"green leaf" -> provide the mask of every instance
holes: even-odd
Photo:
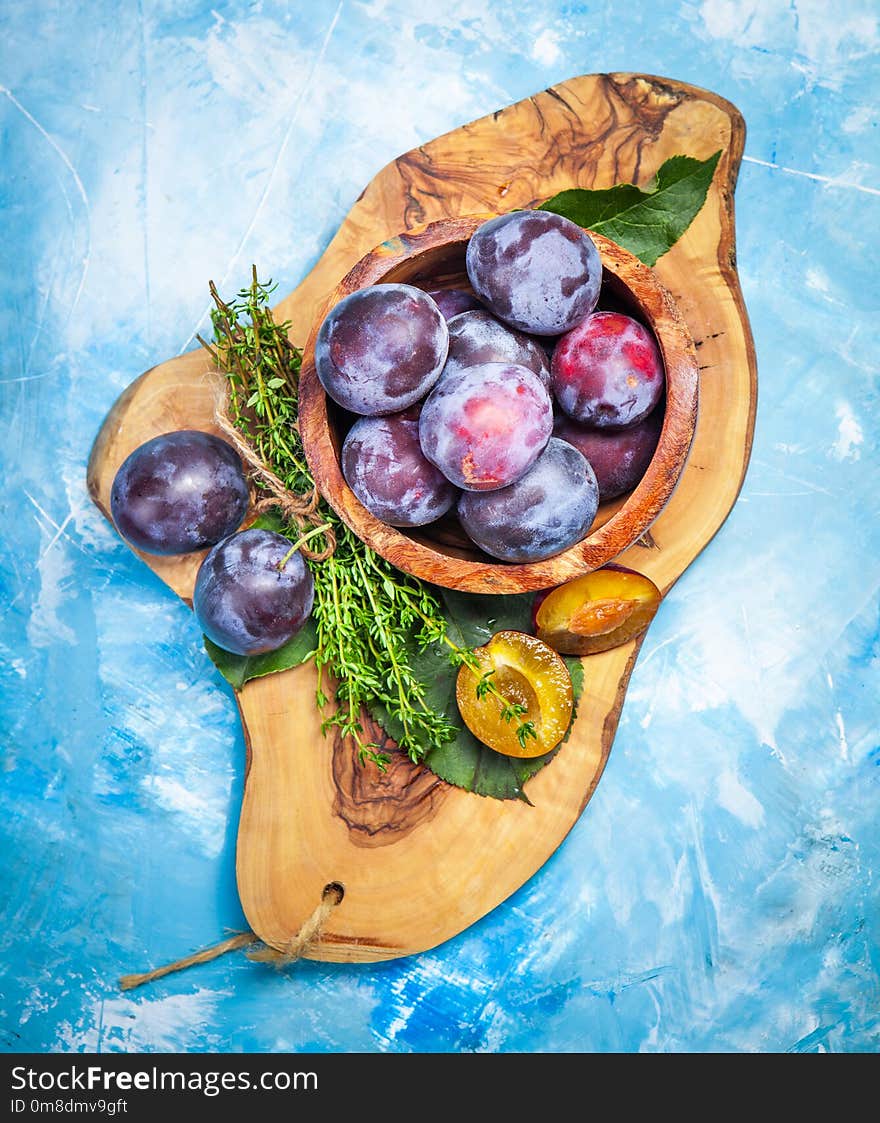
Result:
[[[440,600],[448,620],[450,638],[463,647],[475,647],[484,645],[497,631],[504,630],[531,631],[531,608],[533,596],[529,594],[512,595],[482,594],[466,594],[447,589],[434,589],[435,594]]]
[[[315,652],[317,645],[317,630],[310,617],[301,630],[288,642],[276,650],[255,656],[242,656],[224,650],[203,636],[206,652],[222,675],[234,689],[240,690],[248,680],[300,665],[308,660]],[[284,534],[283,521],[279,511],[271,509],[257,516],[250,528],[265,529]]]
[[[457,730],[453,740],[430,751],[424,759],[424,765],[445,781],[476,794],[499,799],[518,799],[530,803],[523,789],[527,781],[553,759],[558,749],[537,758],[511,758],[498,753],[479,742],[462,723],[456,702],[455,691],[458,668],[450,664],[448,647],[444,644],[433,645],[419,652],[413,643],[410,653],[414,670],[426,687],[425,703],[444,715]],[[482,646],[495,632],[506,629],[530,631],[532,595],[511,596],[463,594],[442,589],[434,589],[447,615],[449,637],[462,646]],[[583,687],[583,669],[580,659],[565,658],[572,680],[576,704]],[[382,709],[378,708],[371,715],[396,740],[402,731],[397,721]]]
[[[254,656],[242,656],[231,653],[219,647],[205,636],[204,641],[205,650],[219,671],[235,690],[240,690],[249,680],[300,665],[305,662],[314,654],[317,644],[317,632],[310,618],[301,630],[287,643],[274,651]]]
[[[643,190],[632,184],[621,184],[602,190],[573,189],[560,192],[537,208],[567,217],[582,227],[604,235],[629,250],[650,267],[672,247],[687,229],[703,205],[721,154],[720,150],[704,161],[686,156],[674,156],[665,161],[652,181]]]
[[[290,534],[286,533],[284,521],[280,507],[271,507],[258,515],[249,526],[249,529],[266,529],[283,535],[293,541]]]
[[[482,744],[462,725],[455,700],[455,679],[458,671],[450,667],[451,690],[449,696],[449,718],[458,722],[458,732],[454,740],[431,751],[425,758],[425,765],[438,776],[454,785],[484,796],[500,799],[517,799],[531,803],[524,790],[526,782],[555,758],[559,748],[537,758],[515,758],[502,755]],[[577,704],[583,689],[583,668],[580,659],[566,658],[565,661],[571,674],[575,701],[573,720],[576,716]]]

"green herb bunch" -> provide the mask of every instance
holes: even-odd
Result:
[[[251,285],[226,304],[212,283],[214,344],[198,339],[228,378],[228,416],[257,461],[254,483],[267,494],[262,504],[279,503],[284,520],[284,530],[301,550],[313,574],[315,591],[313,615],[317,636],[314,658],[318,673],[317,704],[325,714],[322,729],[338,728],[342,736],[353,739],[361,763],[372,762],[384,771],[389,759],[374,742],[366,742],[360,717],[361,707],[383,710],[395,720],[399,746],[414,762],[455,738],[456,728],[426,701],[426,684],[413,669],[409,641],[414,636],[419,650],[442,641],[448,648],[452,665],[466,664],[481,673],[474,651],[458,646],[447,634],[447,621],[439,602],[428,586],[393,567],[358,538],[319,495],[305,456],[298,425],[298,387],[302,353],[290,343],[288,323],[276,323],[268,302],[275,286],[259,281],[254,267]],[[490,694],[498,698],[504,720],[517,722],[520,742],[537,735],[522,706],[510,704],[487,675],[481,675],[477,688],[480,698]]]

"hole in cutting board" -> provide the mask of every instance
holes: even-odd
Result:
[[[325,901],[330,901],[337,906],[341,903],[344,897],[345,891],[344,886],[340,883],[335,881],[327,884],[322,891],[322,899]]]

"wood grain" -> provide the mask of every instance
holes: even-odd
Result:
[[[601,777],[639,647],[638,642],[585,660],[586,688],[572,737],[552,763],[527,786],[533,805],[490,800],[460,791],[397,758],[387,778],[372,786],[352,764],[347,747],[321,735],[312,673],[306,668],[253,681],[237,696],[249,751],[238,839],[237,872],[242,905],[252,927],[267,943],[280,948],[299,928],[331,881],[345,885],[345,896],[310,955],[323,960],[372,961],[419,952],[452,937],[503,901],[543,865],[578,819]],[[383,169],[366,188],[312,272],[276,309],[293,324],[293,341],[302,347],[328,296],[353,265],[377,244],[417,225],[459,215],[486,213],[534,204],[565,188],[648,180],[665,159],[679,152],[703,159],[721,148],[722,156],[706,204],[684,237],[659,261],[655,271],[677,301],[696,343],[701,373],[700,414],[688,463],[673,496],[649,531],[618,560],[649,575],[665,593],[721,527],[738,495],[750,453],[756,401],[755,354],[735,268],[733,193],[744,141],[744,126],[737,109],[715,95],[675,81],[642,75],[618,74],[576,77],[407,153]],[[133,384],[112,410],[95,444],[89,468],[90,493],[106,514],[112,477],[125,455],[147,438],[176,427],[212,429],[218,377],[198,351],[153,368]],[[143,558],[181,596],[188,599],[199,559]]]

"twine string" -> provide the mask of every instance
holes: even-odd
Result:
[[[247,954],[251,961],[271,963],[277,967],[281,968],[301,958],[310,945],[316,940],[333,910],[342,901],[343,889],[339,883],[332,883],[324,888],[321,902],[300,928],[290,939],[281,950],[266,945]]]
[[[322,518],[317,514],[321,496],[314,486],[303,496],[289,490],[282,481],[264,462],[230,416],[228,407],[229,399],[225,386],[217,396],[215,403],[215,422],[249,468],[252,480],[258,482],[261,491],[268,491],[270,495],[254,499],[253,508],[258,513],[273,508],[279,508],[285,518],[296,526],[300,536],[319,525]],[[317,549],[307,543],[300,546],[300,552],[308,559],[317,562],[324,561],[332,555],[336,547],[336,538],[333,529],[328,527],[323,532],[324,547]]]
[[[228,952],[249,946],[258,939],[252,931],[238,933],[227,939],[174,962],[160,967],[148,972],[129,974],[120,977],[119,985],[122,990],[130,990],[175,972],[215,959]]]
[[[331,882],[324,888],[320,902],[298,931],[287,942],[281,950],[267,945],[247,954],[251,961],[270,963],[278,969],[288,966],[304,956],[309,947],[317,941],[331,913],[342,901],[345,891],[339,882]],[[123,975],[119,980],[121,990],[130,990],[163,977],[203,963],[209,962],[229,952],[244,949],[260,943],[260,938],[251,930],[237,933],[224,940],[185,957],[147,972]]]

